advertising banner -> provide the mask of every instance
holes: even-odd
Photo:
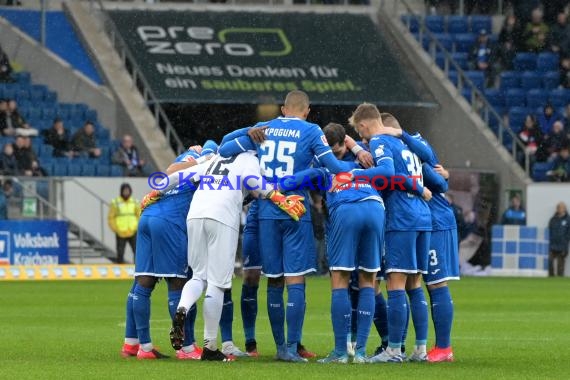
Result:
[[[2,220],[0,223],[0,265],[52,265],[65,264],[69,263],[68,246],[68,226],[66,222],[62,221],[18,221]]]
[[[264,103],[279,102],[289,90],[300,89],[308,93],[313,104],[356,104],[366,101],[382,105],[420,105],[421,100],[396,59],[390,52],[375,24],[368,15],[348,14],[238,12],[112,10],[109,13],[153,91],[161,102],[184,103]]]
[[[104,264],[98,265],[72,265],[23,266],[14,266],[4,267],[0,266],[0,281],[22,281],[45,280],[110,280],[133,279],[134,275],[134,265],[128,265]]]

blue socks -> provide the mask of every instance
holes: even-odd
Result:
[[[409,326],[410,312],[410,306],[407,296],[405,299],[406,312],[405,310],[406,316],[406,318],[404,328],[402,335],[402,346],[405,346],[408,330]]]
[[[141,344],[151,343],[150,332],[150,310],[151,306],[150,297],[153,289],[146,288],[136,284],[134,288],[133,307],[134,317],[136,324],[137,333]]]
[[[423,290],[421,287],[407,291],[410,301],[410,308],[416,336],[416,345],[418,346],[427,344],[428,328],[428,311],[427,304]]]
[[[136,325],[134,317],[133,304],[134,291],[136,282],[134,282],[128,294],[126,306],[126,319],[125,338],[133,338],[138,339],[138,333],[137,335]]]
[[[351,322],[350,329],[351,341],[356,338],[357,332],[358,309],[359,297],[359,289],[355,289],[351,287],[352,283],[351,281],[349,284],[349,294],[351,305]]]
[[[220,326],[222,342],[232,341],[233,339],[232,335],[233,335],[232,327],[233,321],[233,303],[232,298],[231,289],[224,291],[223,307],[219,325]]]
[[[387,315],[386,302],[381,292],[375,296],[375,305],[373,321],[376,329],[380,337],[382,342],[387,342],[388,338],[388,324]]]
[[[286,315],[287,323],[287,346],[290,351],[296,353],[298,343],[300,342],[305,310],[305,284],[292,284],[287,286],[288,298]]]
[[[370,333],[375,307],[375,301],[374,288],[370,287],[360,288],[357,315],[357,323],[356,346],[356,350],[365,350],[368,337]]]
[[[331,310],[331,317],[333,328],[335,344],[335,352],[340,355],[347,353],[347,335],[349,331],[349,326],[351,319],[351,304],[349,298],[349,292],[347,288],[332,289]]]
[[[279,287],[268,286],[267,291],[267,304],[268,314],[274,340],[277,346],[283,346],[285,343],[285,335],[284,330],[285,314],[283,294],[285,288]]]
[[[242,316],[243,326],[245,337],[245,342],[247,343],[255,341],[255,328],[256,320],[258,309],[258,302],[257,298],[258,286],[249,286],[244,284],[242,285],[241,302],[241,312]]]
[[[389,340],[389,347],[395,349],[400,349],[402,342],[402,338],[406,321],[407,308],[406,301],[407,303],[405,290],[388,290],[388,301],[387,305]]]
[[[436,347],[441,348],[447,348],[451,346],[450,334],[453,321],[454,310],[453,303],[450,293],[449,288],[447,286],[430,290],[430,296],[432,315],[436,338]]]
[[[185,320],[184,331],[184,337],[183,348],[191,345],[195,342],[194,329],[197,311],[196,305],[193,305],[188,312]],[[170,316],[173,320],[175,315],[179,301],[180,301],[182,290],[168,290],[168,306]]]

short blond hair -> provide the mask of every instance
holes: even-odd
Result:
[[[397,129],[402,129],[396,117],[389,113],[381,113],[381,118],[384,125],[384,126],[391,127]]]
[[[368,103],[361,103],[356,109],[348,120],[350,124],[355,128],[360,122],[364,120],[377,119],[381,119],[381,113],[375,105]]]

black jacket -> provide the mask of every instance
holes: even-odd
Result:
[[[566,253],[568,252],[568,245],[570,241],[570,217],[567,212],[565,215],[561,217],[555,214],[550,220],[549,224],[549,228],[550,250],[555,251]]]

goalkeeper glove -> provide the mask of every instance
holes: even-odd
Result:
[[[303,203],[305,198],[299,195],[292,195],[286,196],[278,191],[272,191],[267,198],[269,199],[283,211],[289,215],[293,220],[298,221],[306,213],[306,209]]]
[[[152,190],[152,191],[146,194],[143,198],[140,205],[141,213],[141,215],[145,208],[156,202],[161,198],[162,194],[157,190]]]

